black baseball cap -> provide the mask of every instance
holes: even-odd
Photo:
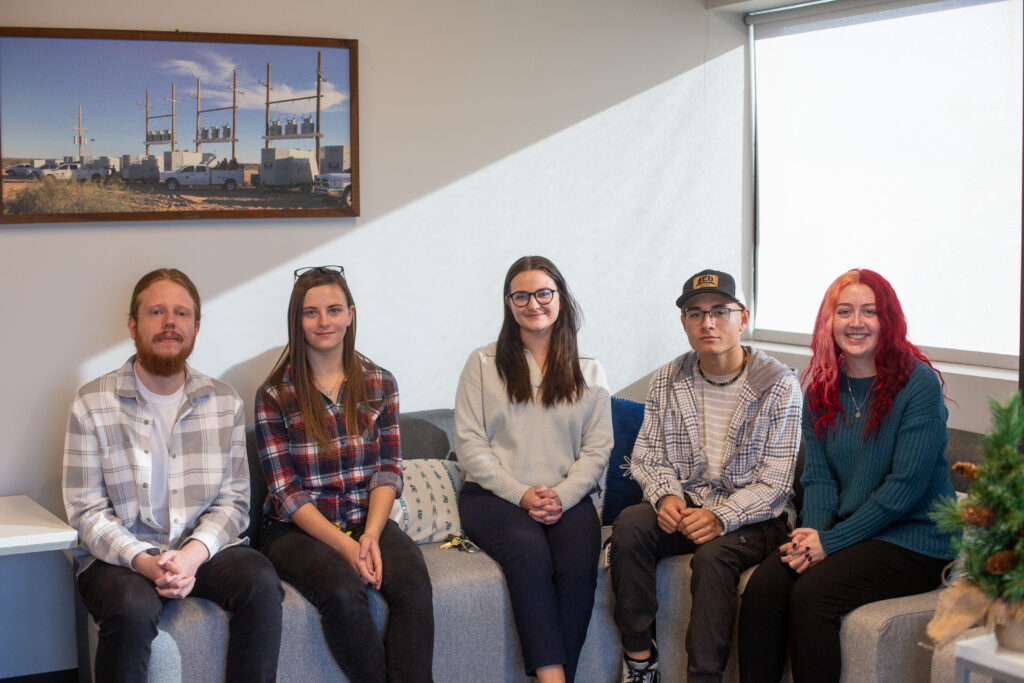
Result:
[[[682,294],[676,299],[676,306],[682,309],[688,300],[697,295],[709,293],[716,293],[723,294],[742,306],[746,308],[742,292],[737,289],[734,278],[727,273],[715,270],[707,269],[696,274],[685,281],[683,285]]]

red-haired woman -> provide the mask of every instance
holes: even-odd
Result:
[[[559,270],[546,258],[528,255],[511,265],[504,282],[504,320],[497,343],[473,351],[462,372],[455,401],[456,453],[468,476],[458,499],[462,523],[470,537],[501,566],[507,581],[526,671],[541,683],[573,681],[593,608],[601,525],[590,497],[605,470],[613,442],[609,394],[603,370],[595,357],[577,351],[578,308]]]
[[[280,574],[317,608],[329,651],[350,682],[432,681],[433,615],[431,583],[419,548],[388,516],[394,501],[402,490],[398,421],[398,392],[394,376],[355,350],[356,306],[340,266],[323,266],[297,270],[288,310],[288,344],[256,397],[256,426],[261,465],[269,487],[259,543]],[[366,587],[377,589],[388,604],[389,613],[383,641],[371,616]]]
[[[828,288],[818,313],[812,340],[812,357],[804,378],[807,385],[803,423],[806,457],[801,483],[804,489],[802,527],[791,531],[790,540],[756,569],[742,597],[739,633],[741,680],[779,682],[788,651],[794,682],[838,682],[841,672],[840,633],[841,617],[862,604],[929,591],[939,585],[944,567],[954,555],[950,536],[939,532],[927,516],[935,501],[954,496],[945,457],[947,412],[939,375],[921,351],[908,340],[904,314],[890,283],[871,270],[857,269],[843,274]]]

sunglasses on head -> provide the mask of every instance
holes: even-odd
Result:
[[[313,271],[323,274],[329,274],[340,275],[343,279],[345,276],[343,266],[337,265],[326,265],[322,266],[317,266],[297,268],[294,272],[294,279],[297,280],[302,276]]]

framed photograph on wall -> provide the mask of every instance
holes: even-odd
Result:
[[[0,27],[0,223],[190,219],[310,217],[352,217],[359,216],[358,41],[347,39],[200,33]]]

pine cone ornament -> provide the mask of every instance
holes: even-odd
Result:
[[[994,518],[994,509],[984,506],[965,506],[961,512],[961,517],[966,524],[988,529]]]
[[[990,574],[996,576],[1000,575],[1010,570],[1016,562],[1016,556],[1013,550],[1004,550],[991,554],[986,561],[986,571]]]
[[[959,461],[952,466],[952,470],[969,481],[974,481],[978,468],[976,464]]]

